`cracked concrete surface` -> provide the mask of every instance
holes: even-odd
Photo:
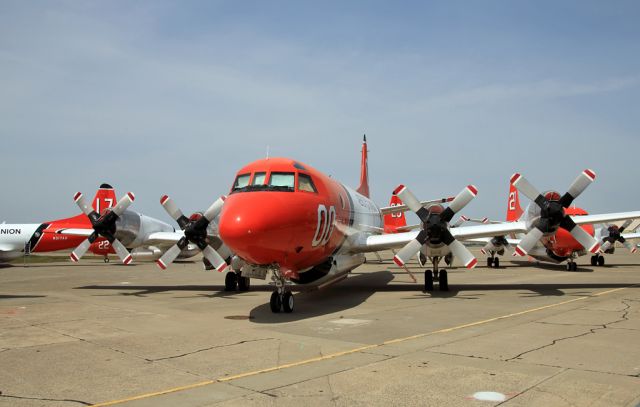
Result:
[[[308,405],[312,406],[431,405],[551,405],[638,406],[640,398],[640,287],[626,288],[640,280],[640,268],[630,254],[616,254],[609,261],[619,266],[593,269],[592,273],[569,273],[559,270],[515,266],[496,270],[480,267],[470,272],[453,269],[450,275],[451,293],[423,294],[406,273],[388,264],[369,263],[347,280],[321,293],[298,293],[295,314],[272,315],[268,309],[269,290],[256,281],[254,292],[218,295],[223,286],[224,274],[202,272],[197,263],[178,263],[171,273],[158,273],[151,264],[115,268],[89,259],[81,269],[65,263],[27,268],[0,268],[0,406],[62,406],[83,405],[147,395],[122,405],[145,406],[264,406]],[[471,395],[479,391],[496,391],[508,396],[504,403],[472,401]],[[335,324],[341,319],[367,321],[363,324]],[[384,341],[426,334],[388,344]],[[250,315],[252,319],[226,319],[238,315]],[[594,294],[621,289],[604,295]]]

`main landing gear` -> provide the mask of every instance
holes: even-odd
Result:
[[[566,270],[569,271],[577,271],[577,263],[572,260],[569,260],[566,265]]]
[[[596,254],[591,257],[591,265],[594,266],[604,266],[605,264],[605,260],[604,256]]]
[[[434,291],[434,282],[437,281],[439,286],[440,291],[449,291],[448,282],[448,275],[446,269],[438,270],[438,264],[440,260],[440,257],[433,257],[431,259],[433,266],[433,271],[429,269],[425,269],[425,286],[424,291],[429,292]]]
[[[271,296],[270,301],[270,308],[273,313],[278,313],[282,311],[289,313],[293,312],[294,308],[294,298],[287,284],[287,282],[278,269],[272,270],[272,279],[276,287]]]
[[[225,291],[229,292],[232,291],[249,291],[250,287],[250,278],[246,277],[242,277],[240,271],[230,271],[226,273],[225,280]]]
[[[500,260],[498,256],[492,255],[492,256],[487,258],[487,267],[490,268],[499,268],[500,262]]]
[[[110,261],[109,257],[106,255],[105,255],[103,259],[104,263],[109,263]]]

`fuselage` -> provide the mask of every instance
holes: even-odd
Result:
[[[219,230],[221,238],[229,248],[247,263],[259,266],[276,266],[293,281],[305,281],[301,275],[341,255],[349,257],[349,241],[364,234],[379,233],[383,226],[380,210],[370,199],[305,164],[287,158],[270,158],[256,161],[242,168],[238,173],[220,215]],[[357,261],[349,262],[351,268],[356,268],[365,258],[358,254]]]

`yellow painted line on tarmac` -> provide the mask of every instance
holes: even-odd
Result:
[[[604,291],[586,296],[578,297],[573,299],[496,317],[429,332],[385,341],[377,344],[368,345],[343,351],[281,365],[271,367],[230,376],[223,377],[212,380],[208,380],[192,384],[117,400],[104,402],[92,405],[92,407],[105,407],[124,403],[192,389],[222,382],[226,382],[257,375],[291,368],[304,365],[315,363],[388,345],[400,343],[442,333],[446,333],[471,327],[482,325],[500,320],[507,319],[588,299],[593,297],[597,297],[639,286],[635,284],[628,286]]]

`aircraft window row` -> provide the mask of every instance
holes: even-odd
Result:
[[[276,191],[293,192],[295,189],[296,179],[296,174],[292,172],[272,172],[269,176],[268,182],[266,182],[266,172],[257,172],[254,174],[241,174],[237,176],[231,192],[267,191]],[[300,191],[317,193],[317,190],[310,176],[306,174],[298,174],[298,190]]]

